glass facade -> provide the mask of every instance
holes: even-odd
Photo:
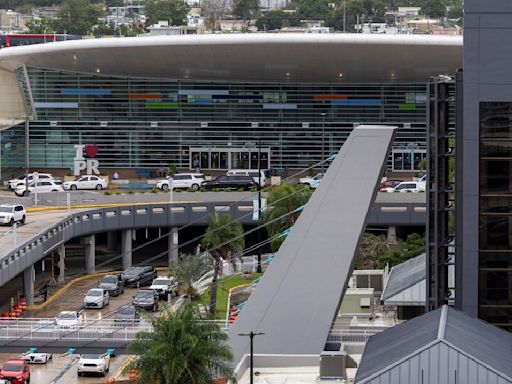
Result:
[[[219,169],[230,168],[233,162],[250,165],[254,160],[254,143],[260,142],[268,156],[265,160],[269,167],[305,168],[338,151],[353,128],[359,124],[385,124],[399,126],[394,145],[394,152],[402,156],[390,156],[387,168],[405,171],[418,171],[424,154],[426,137],[426,83],[357,84],[353,83],[325,84],[212,82],[180,80],[119,77],[28,68],[29,85],[22,74],[18,73],[28,110],[36,109],[37,119],[30,123],[31,165],[38,167],[66,168],[71,166],[75,144],[96,144],[101,146],[97,156],[103,167],[133,167],[150,168],[172,163],[181,168],[191,168],[197,156],[201,168]],[[210,153],[198,152],[198,148],[215,148]],[[29,87],[33,94],[32,105],[28,91]]]
[[[479,251],[479,316],[485,320],[512,331],[512,102],[481,102],[480,107],[480,166]]]

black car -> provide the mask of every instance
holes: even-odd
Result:
[[[110,296],[117,296],[124,293],[124,285],[119,275],[106,275],[100,280],[99,287],[107,291]]]
[[[140,316],[137,307],[131,305],[127,305],[122,307],[115,313],[114,320],[114,325],[119,326],[127,326],[137,324],[140,320]]]
[[[139,289],[134,297],[133,295],[132,305],[146,310],[150,310],[154,312],[158,310],[159,302],[159,297],[158,293],[154,290],[150,289]]]
[[[131,267],[122,272],[121,279],[125,287],[137,287],[141,286],[150,285],[157,276],[156,269],[152,266],[138,266],[136,267]]]
[[[241,188],[245,190],[249,190],[253,188],[258,188],[252,176],[246,175],[223,175],[218,177],[214,180],[206,181],[201,184],[201,187],[207,190],[211,190],[215,188],[221,189],[225,189],[230,188],[235,190]]]

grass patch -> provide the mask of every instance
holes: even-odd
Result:
[[[246,284],[251,284],[253,280],[254,280],[263,274],[260,273],[251,273],[251,280],[243,280],[240,274],[230,276],[219,279],[218,286],[216,312],[215,319],[225,319],[227,307],[228,294],[230,289],[239,285]],[[207,307],[209,306],[210,294],[209,288],[201,297],[200,302]]]

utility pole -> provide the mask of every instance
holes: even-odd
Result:
[[[324,111],[322,114],[321,112],[322,120],[322,173],[325,173],[325,160],[326,162],[325,153],[325,118],[326,114]]]
[[[343,7],[343,33],[346,33],[346,0],[344,0]]]
[[[260,226],[262,209],[261,204],[262,204],[261,197],[261,180],[262,182],[261,173],[261,136],[259,136],[258,143],[258,226]],[[261,263],[262,259],[261,248],[261,228],[258,228],[257,235],[258,246],[257,265],[257,273],[261,273],[262,271]]]
[[[264,333],[255,333],[252,331],[249,333],[241,333],[237,335],[240,336],[248,336],[250,339],[250,384],[254,384],[253,369],[254,366],[253,361],[253,340],[255,336],[264,335]]]

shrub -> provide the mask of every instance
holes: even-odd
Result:
[[[256,187],[252,187],[250,190],[250,192],[257,192],[257,188]]]
[[[193,188],[189,188],[188,187],[187,192],[195,192]]]
[[[241,187],[237,189],[237,192],[242,192],[245,190]]]
[[[130,190],[126,193],[130,194],[134,194],[134,191],[132,190]]]
[[[220,192],[220,189],[218,188],[213,188],[212,191],[215,192]]]
[[[206,188],[202,187],[198,190],[201,192],[206,192]]]
[[[157,188],[155,187],[154,186],[151,190],[151,193],[158,193],[159,192]]]
[[[117,195],[121,195],[123,193],[120,191],[115,191],[116,196]]]
[[[109,191],[104,191],[104,195],[110,195],[113,193]]]
[[[232,188],[229,188],[229,187],[225,189],[225,192],[232,192]]]

